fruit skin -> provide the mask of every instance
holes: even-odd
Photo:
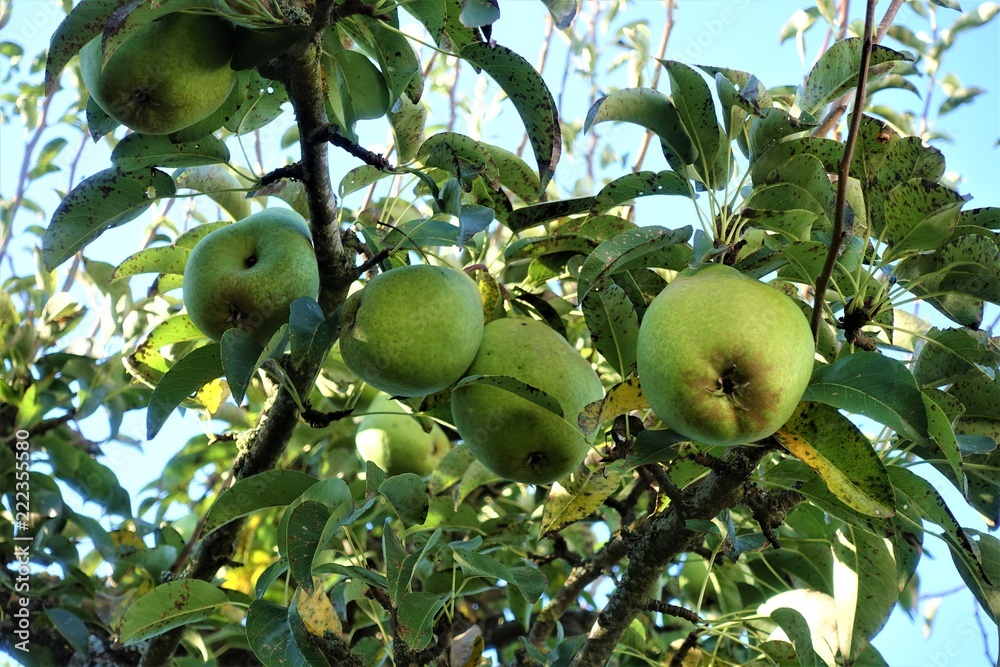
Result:
[[[467,375],[503,375],[512,377],[556,397],[563,411],[563,418],[522,397],[498,387],[474,384],[457,387],[452,394],[452,414],[458,432],[477,459],[492,472],[512,481],[537,484],[547,484],[563,478],[576,470],[588,452],[589,444],[576,426],[577,416],[584,406],[604,397],[600,380],[590,365],[563,337],[541,322],[522,318],[505,318],[493,321],[486,325],[478,354],[469,369]]]
[[[202,120],[217,110],[228,97],[236,81],[236,72],[229,67],[234,48],[234,27],[229,23],[216,17],[181,13],[173,13],[155,20],[141,28],[115,51],[102,70],[102,35],[89,42],[80,50],[80,65],[83,79],[95,100],[108,115],[135,131],[148,134],[170,134]]]
[[[477,284],[463,272],[448,268],[428,265],[411,265],[393,269],[375,277],[362,289],[348,298],[341,310],[340,350],[345,363],[360,379],[393,396],[420,396],[444,389],[462,378],[478,350],[484,326],[482,299]]]
[[[404,412],[399,404],[383,393],[375,398],[368,409],[370,413],[389,412],[397,414],[370,414],[363,417],[358,427],[355,441],[357,449],[362,458],[375,464],[391,476],[406,473],[413,473],[423,477],[429,475],[451,447],[448,437],[436,423],[432,425],[430,432],[425,432],[420,421]]]
[[[316,298],[319,290],[319,275],[308,226],[304,218],[289,209],[271,208],[210,232],[193,249],[186,264],[183,282],[183,295],[188,314],[199,329],[212,339],[219,340],[228,328],[237,327],[244,329],[261,345],[265,345],[282,324],[288,321],[290,304],[297,298],[305,296]]]
[[[651,303],[640,326],[637,349],[638,374],[644,392],[656,416],[672,429],[693,440],[713,445],[729,446],[754,442],[775,433],[791,416],[805,390],[813,370],[814,346],[809,324],[799,307],[787,295],[730,267],[718,263],[682,271]]]

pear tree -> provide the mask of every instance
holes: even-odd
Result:
[[[977,631],[958,650],[995,657],[1000,601],[1000,317],[1000,203],[968,187],[980,166],[945,159],[946,143],[995,142],[995,136],[959,134],[960,118],[984,106],[977,71],[950,71],[956,49],[995,28],[1000,4],[945,0],[810,2],[772,30],[803,65],[782,81],[755,48],[727,63],[717,33],[740,30],[732,14],[755,11],[738,2],[708,23],[695,55],[673,31],[697,3],[631,3],[312,0],[71,0],[17,5],[0,0],[5,161],[0,229],[0,550],[4,561],[0,651],[24,665],[570,666],[899,664],[891,617],[934,615],[922,596],[939,591],[923,574],[951,564]],[[31,37],[46,23],[48,50]],[[656,53],[650,26],[664,29]]]

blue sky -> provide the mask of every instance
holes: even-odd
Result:
[[[819,49],[825,31],[817,26],[806,36],[806,63],[800,60],[793,41],[778,45],[778,29],[804,3],[797,0],[680,0],[666,57],[688,63],[726,66],[754,72],[767,86],[799,83]],[[963,84],[983,86],[988,92],[976,101],[940,119],[935,125],[951,134],[955,142],[935,144],[946,155],[949,171],[961,176],[958,189],[975,197],[967,207],[1000,206],[1000,151],[996,146],[1000,133],[1000,29],[996,20],[988,27],[963,35],[944,62],[941,70],[958,72]],[[944,597],[930,637],[898,611],[875,642],[892,667],[928,665],[987,666],[980,630],[973,620],[974,601],[968,591]],[[173,452],[200,428],[193,412],[184,416],[174,413],[158,437],[144,446],[141,456],[132,448],[115,445],[106,447],[107,461],[133,496],[160,471]],[[536,0],[503,0],[501,17],[492,37],[535,63],[543,35],[544,7]],[[62,16],[54,0],[20,0],[0,39],[25,44],[30,53],[44,44]],[[943,543],[929,537],[919,571],[924,593],[944,592],[962,584]],[[139,248],[144,223],[136,221],[105,236],[86,250],[86,255],[115,264]],[[16,182],[23,136],[17,122],[0,127],[0,193],[9,198]],[[652,0],[635,1],[611,23],[611,31],[635,21],[648,21],[650,49],[656,51],[665,13],[662,3]],[[688,225],[692,214],[689,202],[646,200],[637,212],[639,224]],[[616,150],[631,157],[624,165],[610,165],[603,174],[612,177],[624,174],[643,136],[639,128],[603,124],[596,129],[603,137],[613,136]],[[483,139],[514,150],[523,131],[509,108],[505,115],[483,124]],[[588,83],[572,72],[565,80],[564,113],[567,119],[583,119],[589,105]],[[987,529],[976,513],[968,509],[950,484],[931,471],[928,475],[945,494],[963,526]],[[563,64],[566,60],[565,40],[554,38],[544,74],[554,95],[563,89]],[[65,176],[56,175],[39,181],[30,193],[50,214],[57,201],[46,191],[63,186]],[[557,171],[555,182],[566,190],[585,173],[581,163],[566,156]],[[920,110],[924,102],[911,93],[880,93],[876,100],[904,110]],[[109,149],[104,141],[89,152],[79,168],[84,175],[106,168]],[[361,127],[362,143],[376,150],[386,139],[385,121],[371,121]],[[19,268],[32,266],[27,237],[15,237],[12,247]],[[334,152],[333,182],[357,163]],[[461,91],[476,100],[471,67],[462,68]],[[15,236],[29,224],[45,223],[23,209],[15,222]],[[624,47],[608,46],[597,55],[604,64],[626,54]],[[916,30],[926,25],[906,6],[898,19]],[[126,431],[141,440],[143,431],[142,415],[128,418]],[[663,158],[652,150],[645,163],[647,169],[665,169]],[[63,96],[53,101],[53,112],[63,113],[70,101]],[[996,626],[989,626],[993,656],[998,655]],[[945,25],[954,19],[952,13],[940,9],[939,17]],[[98,422],[89,436],[100,439],[102,427]],[[607,85],[625,86],[624,80],[606,79]],[[969,10],[982,3],[964,1],[963,8]],[[485,90],[486,99],[493,99],[496,87]],[[80,135],[66,133],[74,147]],[[944,99],[938,90],[933,109]],[[986,325],[998,315],[994,307]],[[859,11],[863,3],[857,0],[851,4]],[[459,124],[455,131],[468,131]]]

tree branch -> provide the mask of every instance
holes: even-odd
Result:
[[[572,667],[603,667],[613,653],[625,630],[637,615],[648,608],[649,594],[666,567],[676,555],[688,549],[689,545],[701,535],[687,527],[688,520],[710,520],[724,510],[742,502],[746,482],[769,449],[765,447],[734,447],[725,458],[726,468],[712,471],[707,477],[684,490],[686,503],[672,503],[664,513],[653,518],[646,533],[633,533],[629,543],[629,564],[618,587],[591,630],[588,640],[572,662]]]
[[[874,11],[877,0],[867,0],[864,40],[861,55],[860,69],[854,104],[854,111],[849,132],[845,144],[844,153],[839,166],[835,208],[830,247],[822,270],[817,280],[811,323],[814,342],[818,343],[820,326],[823,318],[826,291],[834,270],[844,236],[844,219],[846,207],[846,199],[851,163],[864,111],[870,59],[874,44]]]
[[[342,303],[355,276],[354,268],[355,258],[344,252],[337,217],[337,203],[329,176],[327,142],[316,138],[328,125],[325,107],[325,79],[320,60],[322,36],[331,19],[335,0],[317,0],[311,24],[304,37],[284,55],[277,66],[268,70],[282,77],[295,113],[300,135],[302,157],[299,174],[307,192],[312,237],[319,266],[320,280],[319,304],[328,316]],[[275,395],[266,403],[254,427],[237,437],[238,454],[233,466],[233,482],[273,469],[285,449],[298,420],[296,404],[291,394],[280,387]],[[203,539],[183,577],[211,581],[222,567],[229,564],[236,538],[244,523],[242,519],[226,524]],[[153,638],[144,653],[139,667],[159,667],[170,662],[185,628],[181,627]],[[312,367],[299,369],[288,363],[285,369],[299,396],[308,396],[319,371],[319,363]]]
[[[598,577],[608,568],[620,561],[626,554],[625,542],[619,538],[613,538],[581,565],[574,567],[560,589],[534,619],[528,639],[537,647],[543,646],[555,628],[557,622],[568,609],[576,604],[577,600],[583,589]]]

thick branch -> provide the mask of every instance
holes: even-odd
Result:
[[[625,543],[619,538],[614,538],[581,565],[573,568],[563,585],[533,621],[529,637],[532,644],[539,647],[543,646],[555,628],[557,622],[568,609],[577,604],[577,600],[583,589],[598,577],[608,568],[620,561],[626,554]]]
[[[823,317],[826,291],[834,270],[844,235],[844,219],[846,207],[846,197],[851,163],[865,106],[869,64],[874,44],[874,11],[877,0],[867,0],[865,33],[861,56],[860,69],[854,104],[854,112],[842,159],[839,166],[835,209],[831,242],[823,268],[817,280],[811,323],[814,341],[818,343],[820,326]]]
[[[325,313],[330,314],[342,303],[354,278],[354,256],[347,257],[342,245],[337,216],[337,204],[328,173],[328,144],[317,136],[328,124],[325,108],[325,82],[320,60],[322,35],[331,19],[334,0],[318,0],[310,29],[300,42],[291,48],[274,70],[282,75],[294,109],[301,139],[302,160],[299,174],[307,192],[312,236],[319,266],[321,288],[319,302]],[[296,403],[286,389],[280,388],[261,412],[257,424],[238,438],[239,452],[233,466],[234,482],[272,469],[285,449],[298,420]],[[205,536],[183,577],[212,581],[221,567],[230,563],[235,540],[243,524],[243,520],[236,520]],[[143,655],[140,667],[157,667],[169,663],[185,630],[181,627],[152,639]],[[298,369],[287,363],[285,370],[300,396],[307,396],[315,381],[320,366]]]
[[[726,469],[712,471],[706,478],[685,490],[685,503],[672,503],[666,511],[652,520],[648,532],[632,534],[629,550],[629,565],[622,578],[621,583],[598,618],[583,648],[571,664],[575,667],[602,667],[608,661],[625,630],[637,615],[648,608],[650,592],[668,564],[677,555],[687,550],[689,545],[700,535],[686,526],[688,520],[710,520],[725,509],[733,507],[743,499],[746,482],[768,450],[766,447],[736,447],[725,457]]]

